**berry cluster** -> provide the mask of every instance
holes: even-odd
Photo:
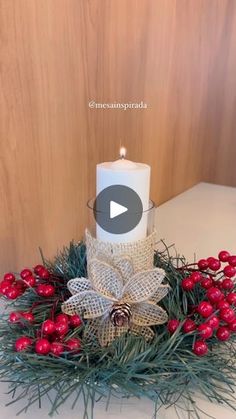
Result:
[[[56,316],[55,321],[47,318],[36,332],[37,338],[33,339],[27,336],[22,336],[17,339],[15,343],[15,350],[18,352],[30,350],[34,347],[34,351],[38,354],[43,355],[47,355],[50,353],[56,356],[60,356],[64,351],[76,353],[80,352],[81,342],[79,338],[72,337],[66,340],[66,336],[70,330],[81,326],[82,324],[81,318],[77,315],[68,316],[65,314],[60,314]],[[9,317],[9,321],[12,323],[22,324],[22,319],[30,322],[31,324],[34,320],[32,313],[12,312]]]
[[[223,250],[219,252],[218,258],[210,257],[206,259],[200,259],[197,263],[198,270],[193,270],[190,275],[183,279],[181,284],[184,291],[192,291],[198,282],[201,284],[202,288],[208,289],[212,287],[216,281],[213,280],[215,276],[221,274],[226,277],[217,281],[217,286],[225,290],[231,290],[234,286],[232,279],[236,274],[236,255],[230,255],[228,251]],[[192,269],[188,265],[183,268],[189,272]],[[223,270],[221,270],[221,263],[227,263]],[[206,271],[209,273],[206,276]]]
[[[208,347],[206,340],[211,338],[214,334],[219,341],[226,341],[231,337],[231,333],[236,332],[236,315],[235,311],[236,303],[236,292],[232,292],[235,286],[232,279],[236,274],[236,256],[228,254],[230,253],[222,249],[217,258],[211,257],[199,260],[197,264],[198,270],[191,270],[188,265],[185,268],[189,275],[183,279],[181,284],[182,288],[186,292],[193,291],[195,287],[200,287],[204,293],[204,300],[199,303],[194,309],[191,315],[186,319],[182,325],[182,329],[183,333],[189,333],[195,331],[198,337],[194,342],[193,347],[193,351],[196,355],[201,356],[205,355],[208,351]],[[172,335],[180,326],[180,320],[173,319],[168,322],[167,328]],[[222,262],[228,264],[220,271]]]
[[[82,326],[82,320],[78,315],[68,316],[62,313],[56,316],[54,322],[55,310],[52,310],[51,317],[38,324],[33,313],[34,309],[41,302],[33,304],[30,310],[26,312],[22,311],[15,311],[10,313],[9,318],[9,323],[13,324],[19,327],[23,327],[30,324],[33,328],[35,338],[23,335],[15,341],[15,349],[17,352],[29,350],[34,350],[37,354],[44,355],[51,354],[59,356],[66,351],[77,353],[80,351],[81,343],[80,339],[75,337],[69,337],[69,332],[74,329]],[[9,299],[15,299],[23,295],[27,288],[33,288],[36,293],[42,298],[47,298],[52,297],[56,294],[56,289],[55,285],[58,278],[54,277],[43,265],[37,265],[32,270],[27,268],[23,269],[18,276],[12,273],[6,273],[3,279],[0,283],[0,294]]]
[[[47,283],[41,283],[42,280],[46,281],[50,279],[51,274],[43,265],[38,265],[34,267],[33,271],[27,268],[23,269],[20,274],[16,276],[12,273],[6,273],[3,279],[0,283],[0,293],[7,298],[13,300],[23,295],[27,288],[34,288],[39,296],[44,297],[52,297],[55,293],[55,288],[53,284]]]

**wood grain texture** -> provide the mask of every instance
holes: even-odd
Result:
[[[46,256],[52,256],[60,247],[71,239],[81,239],[88,217],[85,201],[95,193],[95,166],[97,162],[116,159],[121,143],[127,147],[129,159],[150,163],[152,167],[152,197],[159,205],[202,179],[236,186],[235,156],[236,52],[235,47],[236,25],[236,4],[234,0],[44,0],[0,0],[0,40],[1,44],[0,81],[0,110],[1,114],[0,133],[0,271],[15,269],[38,261],[38,246],[42,247]],[[93,100],[100,103],[145,101],[149,109],[135,110],[90,109],[87,104]]]

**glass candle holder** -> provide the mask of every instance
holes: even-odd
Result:
[[[114,223],[114,218],[112,221],[110,218],[110,213],[107,211],[97,210],[95,198],[88,201],[87,206],[89,210],[89,221],[88,226],[90,231],[94,237],[100,240],[105,242],[118,243],[123,243],[132,242],[144,239],[151,234],[152,234],[155,229],[155,211],[156,207],[154,201],[150,200],[149,203],[148,209],[141,212],[141,214],[138,214],[140,220],[136,226],[132,227],[130,231],[126,231],[127,223],[132,226],[133,219],[137,217],[137,212],[132,213],[132,209],[128,209],[127,213],[128,219],[126,216],[124,229],[122,229],[122,218],[120,218],[121,222],[120,227],[121,232],[114,232],[112,228],[112,223]],[[102,223],[105,228],[101,228],[101,223],[96,222],[96,220],[108,220],[107,223]]]

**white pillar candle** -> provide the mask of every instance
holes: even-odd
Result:
[[[120,152],[121,159],[113,162],[105,162],[97,165],[97,178],[96,191],[97,195],[104,189],[110,186],[119,185],[127,186],[135,191],[141,199],[143,207],[143,211],[147,211],[149,207],[150,179],[150,166],[146,164],[133,162],[125,159],[126,150],[121,147]],[[113,242],[120,242],[118,243],[136,241],[145,238],[147,235],[147,213],[143,213],[142,217],[138,225],[132,231],[122,234],[115,234],[107,232],[98,225],[96,226],[97,238],[104,241]]]

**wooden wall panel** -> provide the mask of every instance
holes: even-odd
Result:
[[[116,159],[120,144],[127,146],[129,159],[150,163],[152,167],[152,198],[159,204],[167,200],[203,179],[225,183],[236,184],[234,165],[236,119],[235,115],[236,33],[236,4],[233,0],[69,0],[0,0],[0,110],[1,114],[0,133],[0,272],[36,262],[38,258],[38,246],[42,247],[46,255],[50,256],[71,239],[80,239],[87,221],[86,200],[95,193],[95,166],[97,162]],[[146,102],[149,109],[135,110],[89,109],[88,101],[100,102]]]
[[[220,3],[222,10],[222,18],[218,17],[216,29],[210,29],[212,25],[209,25],[208,32],[208,37],[209,41],[214,47],[211,53],[208,66],[209,80],[206,90],[205,115],[202,124],[204,130],[202,136],[202,146],[204,161],[203,180],[224,185],[236,186],[236,170],[235,166],[236,158],[236,2],[231,1]]]

